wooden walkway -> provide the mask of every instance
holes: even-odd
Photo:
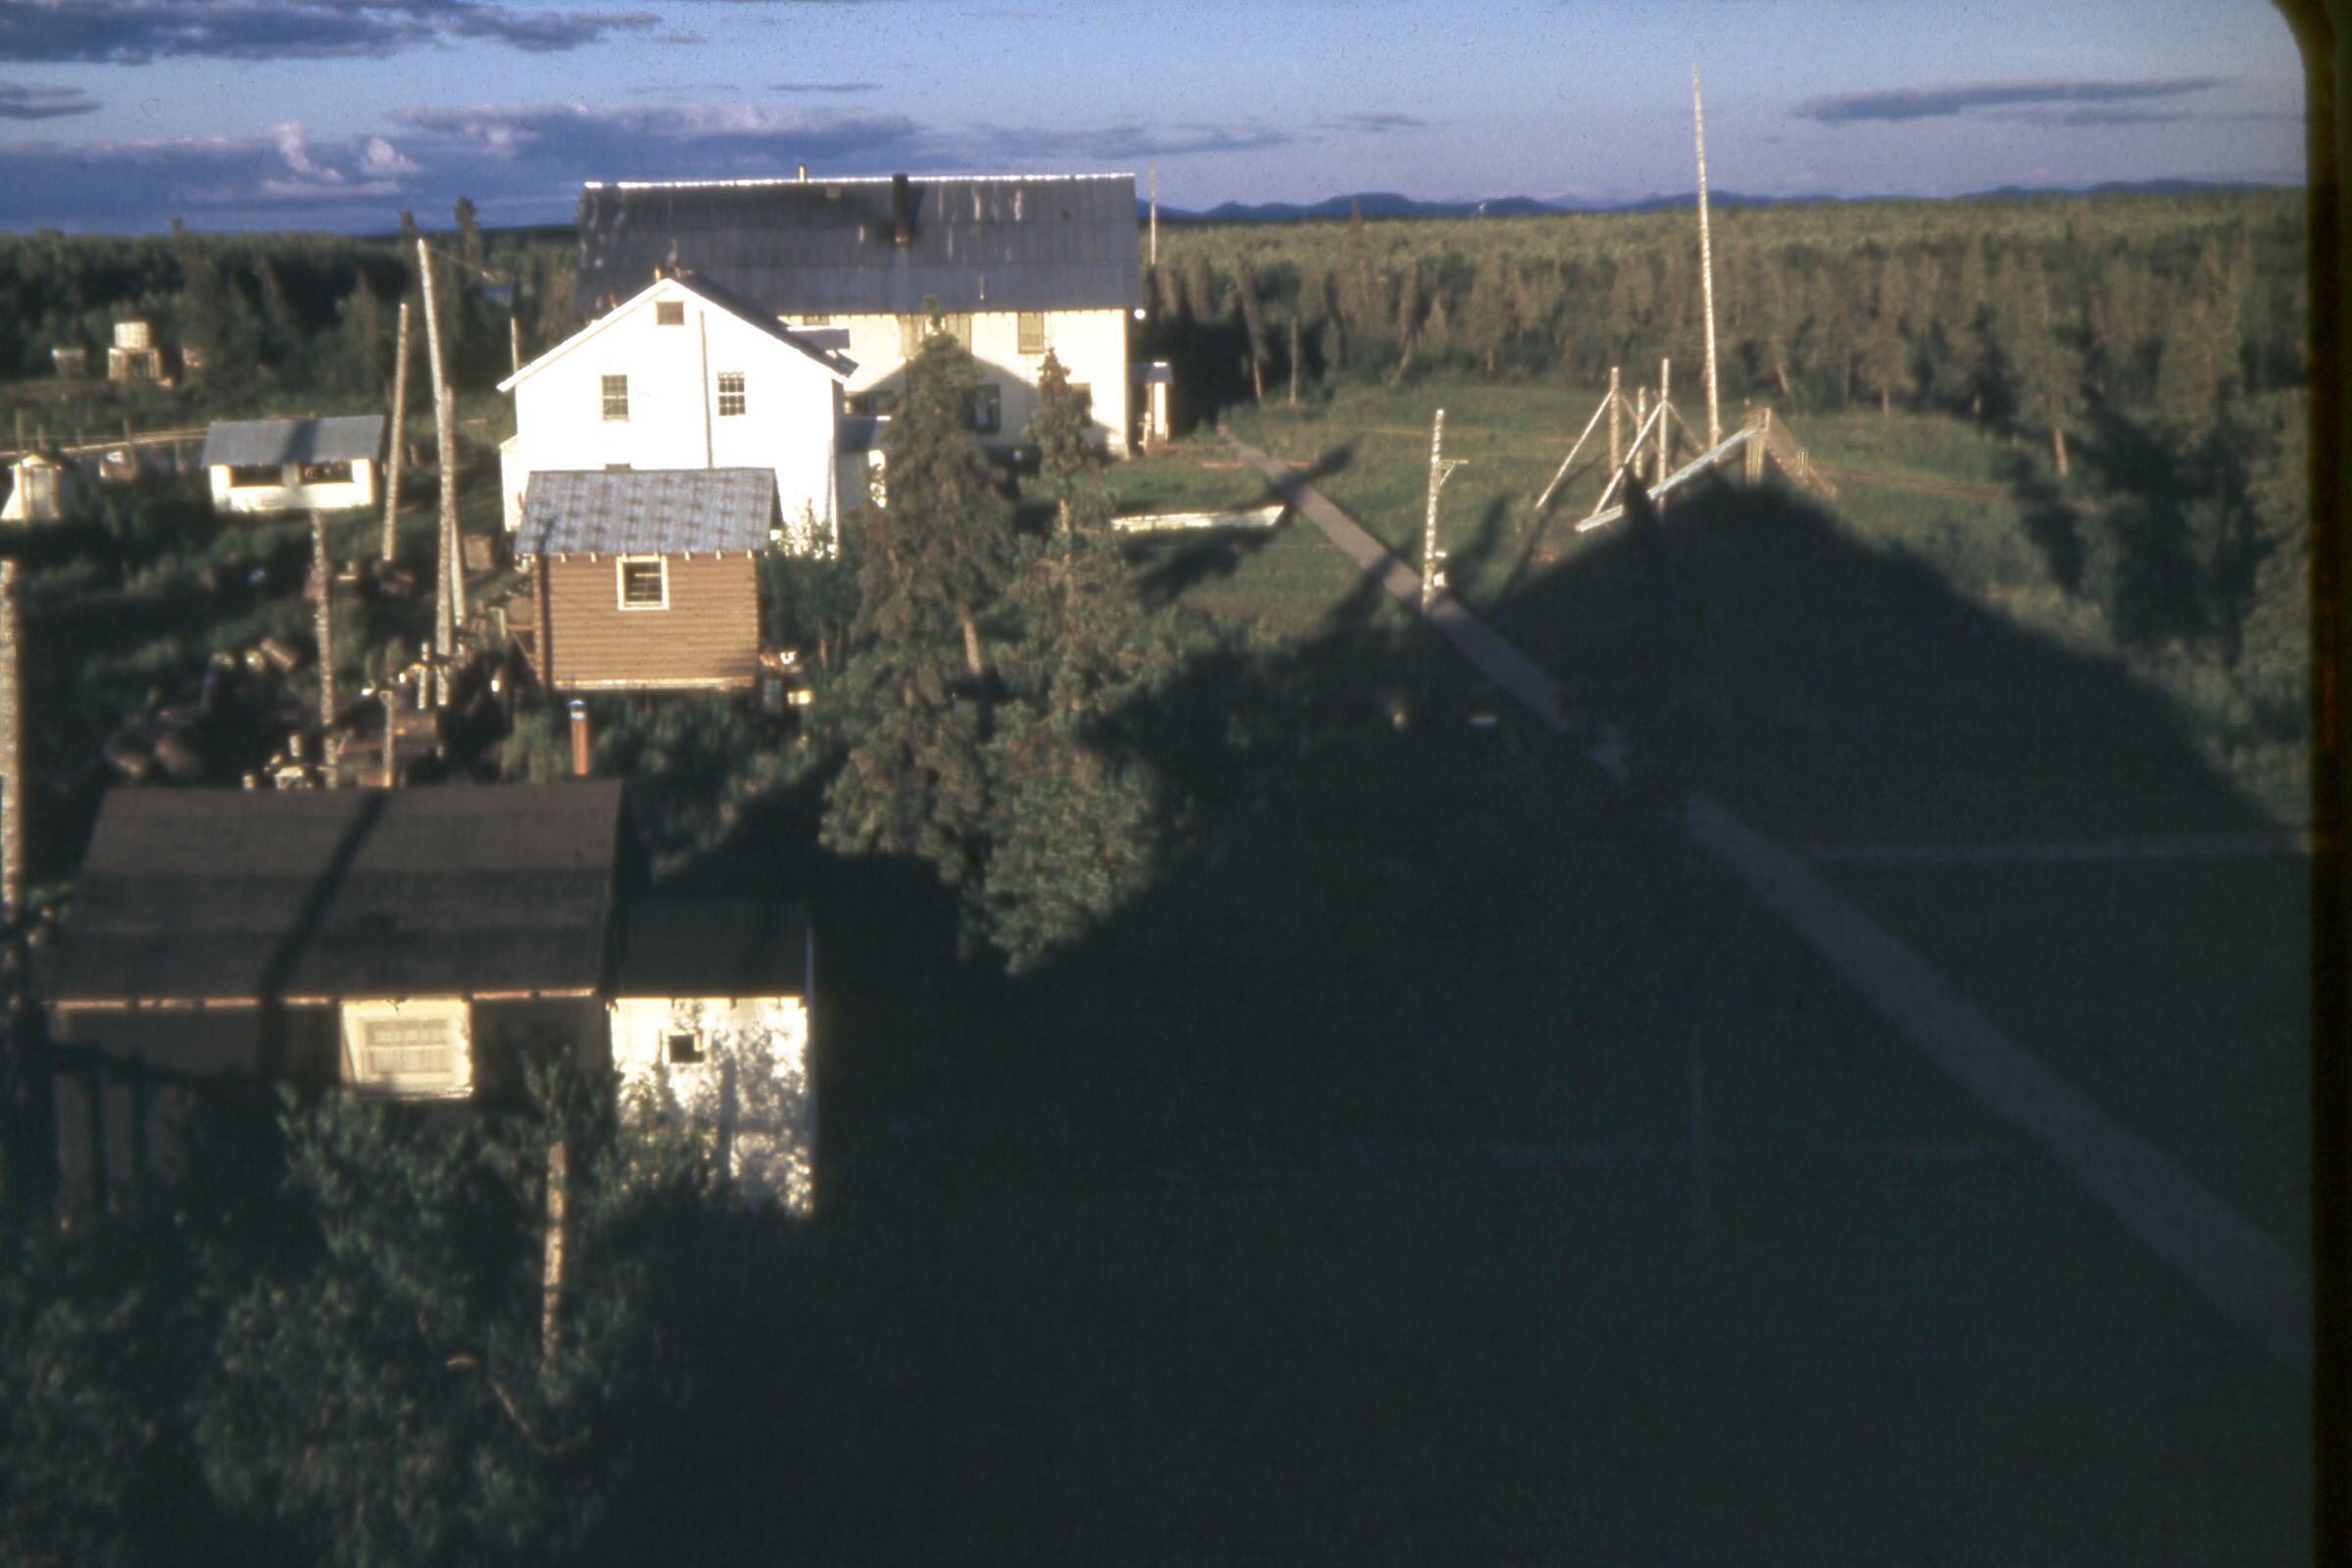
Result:
[[[1915,1048],[1996,1117],[2039,1142],[2068,1175],[2220,1310],[2287,1366],[2309,1377],[2314,1352],[2310,1275],[2302,1259],[2253,1226],[2159,1151],[2117,1125],[1998,1028],[1907,946],[1834,890],[1803,858],[1743,824],[1720,804],[1695,794],[1687,801],[1683,827],[1693,844],[1710,853],[1793,928]],[[1568,729],[1560,686],[1446,593],[1433,600],[1430,619],[1473,666],[1556,732]],[[1344,552],[1409,610],[1419,609],[1419,575],[1292,470],[1227,434],[1226,443],[1251,463]],[[1605,730],[1584,755],[1622,784],[1627,775],[1628,745],[1615,730]]]

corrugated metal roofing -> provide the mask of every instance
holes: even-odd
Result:
[[[366,416],[212,422],[201,460],[203,466],[259,466],[377,459],[382,449],[385,416]]]
[[[911,243],[895,244],[891,179],[589,185],[581,197],[574,309],[588,317],[643,288],[658,268],[684,269],[717,279],[771,314],[916,314],[930,296],[949,312],[1133,309],[1142,303],[1133,175],[1048,177],[915,177],[906,181],[911,213]]]
[[[620,827],[621,785],[601,781],[563,784],[331,791],[113,790],[105,800],[45,987],[50,1002],[427,997],[522,990],[586,991],[601,985]]]
[[[517,554],[680,554],[689,552],[751,551],[766,547],[778,522],[774,475],[770,469],[720,468],[664,470],[545,470],[530,474],[514,547]]]
[[[749,998],[804,995],[808,965],[808,915],[803,906],[779,902],[662,903],[637,905],[629,913],[619,952],[613,995],[619,998]]]

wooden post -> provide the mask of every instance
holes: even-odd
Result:
[[[1621,428],[1622,403],[1620,388],[1620,368],[1612,366],[1609,372],[1607,400],[1608,416],[1609,466],[1612,473],[1621,466],[1624,459]]]
[[[552,1375],[559,1351],[558,1322],[564,1272],[564,1235],[566,1212],[567,1144],[560,1138],[551,1143],[548,1153],[542,1278],[542,1346],[543,1368]]]
[[[397,715],[400,691],[396,675],[379,686],[377,694],[382,710],[383,722],[382,741],[383,748],[379,781],[380,787],[393,788],[398,782],[397,760]]]
[[[520,367],[520,346],[518,318],[511,314],[509,323],[510,333],[511,371],[518,371]]]
[[[1707,450],[1712,451],[1722,442],[1717,387],[1717,363],[1707,183],[1703,134],[1703,119],[1697,67],[1692,65],[1693,102],[1697,172],[1697,209],[1701,257],[1702,308],[1704,322],[1704,370],[1707,407]]]
[[[0,920],[13,936],[24,915],[24,801],[22,692],[21,615],[18,598],[19,564],[15,558],[0,558]]]
[[[1150,266],[1156,267],[1157,256],[1156,245],[1157,223],[1156,189],[1156,164],[1152,162],[1149,167],[1149,227],[1148,260]]]
[[[321,734],[321,759],[327,782],[332,785],[340,748],[332,731],[337,715],[333,612],[333,579],[323,514],[315,508],[309,512],[313,548],[313,580],[315,595],[315,634],[318,645],[318,711]]]
[[[1662,482],[1666,475],[1669,450],[1669,436],[1667,420],[1661,418],[1651,460],[1651,483],[1653,487]],[[1661,359],[1658,407],[1664,409],[1670,401],[1670,360]]]
[[[568,705],[569,734],[573,777],[590,777],[592,770],[592,742],[589,713],[584,700],[572,699]]]
[[[1434,417],[1424,537],[1421,554],[1419,609],[1423,617],[1427,619],[1437,589],[1441,558],[1438,545],[1439,497],[1443,484],[1459,462],[1444,460],[1442,450],[1445,410],[1438,409]]]
[[[455,422],[453,401],[446,381],[429,249],[421,235],[416,243],[422,285],[424,322],[434,398],[438,466],[440,470],[439,526],[434,645],[433,705],[446,707],[463,584],[463,566],[459,557]]]
[[[381,560],[388,564],[396,559],[397,548],[396,522],[403,466],[408,365],[410,354],[410,305],[405,299],[398,306],[395,369],[391,416],[391,425],[381,539]]]

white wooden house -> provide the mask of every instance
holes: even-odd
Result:
[[[63,516],[71,504],[76,470],[61,458],[35,450],[21,454],[12,466],[12,483],[5,505],[0,507],[0,521],[27,521],[50,520]]]
[[[209,473],[213,505],[217,511],[256,513],[371,507],[378,500],[377,477],[386,421],[382,416],[365,416],[213,422],[200,461]]]
[[[583,192],[574,306],[584,316],[617,308],[661,270],[683,269],[719,282],[799,333],[838,346],[856,365],[844,387],[851,416],[886,416],[925,329],[925,301],[933,301],[983,368],[971,411],[973,434],[987,445],[1016,445],[1035,413],[1037,379],[1049,349],[1089,397],[1097,439],[1116,454],[1132,451],[1137,434],[1129,350],[1130,322],[1142,304],[1133,174],[844,178],[812,180],[811,179],[590,183]],[[842,491],[851,504],[864,491],[866,458],[844,457]]]
[[[704,277],[668,274],[646,285],[586,327],[515,371],[499,385],[514,395],[516,431],[500,449],[505,519],[511,532],[520,525],[531,474],[541,471],[770,469],[789,548],[827,547],[836,536],[836,426],[843,385],[855,370],[848,359],[781,326],[774,318]]]
[[[721,1167],[744,1197],[775,1200],[797,1213],[813,1208],[817,1121],[808,1001],[812,991],[813,948],[805,911],[792,905],[642,905],[629,910],[609,1009],[612,1059],[625,1114],[669,1116],[706,1130]]]

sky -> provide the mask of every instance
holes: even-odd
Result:
[[[0,0],[0,231],[155,232],[177,217],[196,229],[390,230],[404,208],[437,227],[465,195],[489,225],[569,221],[583,181],[827,174],[1132,172],[1175,210],[1386,190],[1436,201],[1514,195],[1608,202],[1692,188],[1690,69],[1703,76],[1710,188],[1759,196],[1953,195],[1993,188],[2181,177],[2289,184],[2303,180],[2302,70],[2286,24],[2265,0]]]

